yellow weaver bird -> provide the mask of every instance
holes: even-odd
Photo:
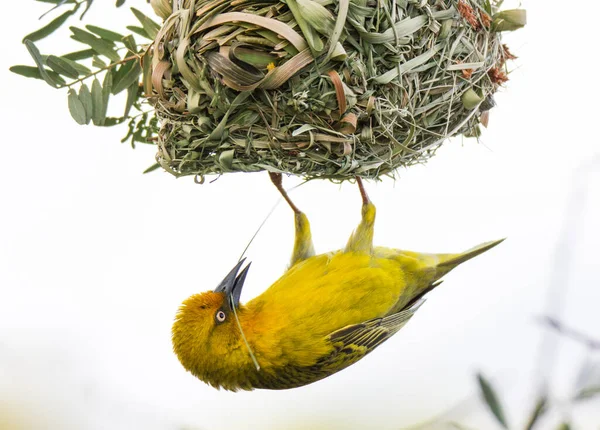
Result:
[[[496,246],[503,240],[485,243],[460,254],[429,254],[372,246],[376,207],[370,202],[359,178],[357,180],[363,200],[361,221],[343,250],[315,255],[308,219],[292,202],[282,186],[280,174],[270,174],[273,182],[295,213],[295,240],[290,267],[269,289],[243,306],[240,302],[240,295],[250,264],[242,268],[244,260],[240,261],[214,290],[191,296],[181,305],[172,329],[173,348],[183,366],[199,379],[215,387],[230,390],[262,388],[267,389],[286,389],[303,386],[327,377],[355,363],[397,332],[408,322],[423,302],[422,297],[441,283],[440,278],[458,265]]]

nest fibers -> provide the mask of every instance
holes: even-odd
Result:
[[[493,105],[492,95],[506,78],[503,67],[510,54],[501,44],[492,2],[476,0],[285,0],[175,0],[152,0],[156,11],[166,19],[153,46],[153,102],[160,122],[157,159],[163,168],[175,175],[204,175],[265,170],[293,174],[308,178],[318,177],[342,180],[354,177],[376,178],[393,172],[396,168],[426,161],[447,137],[455,135],[477,135],[479,122],[485,124],[487,112]]]

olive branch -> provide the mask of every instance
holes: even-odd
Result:
[[[17,65],[10,67],[11,71],[24,77],[42,80],[54,89],[68,89],[67,100],[70,114],[77,123],[83,125],[91,124],[108,127],[127,122],[127,132],[121,142],[129,141],[133,147],[137,143],[149,143],[153,141],[158,125],[153,110],[146,102],[146,96],[151,94],[150,70],[151,64],[148,51],[161,26],[136,8],[130,8],[138,23],[125,27],[132,33],[123,34],[94,25],[89,24],[84,27],[70,26],[70,38],[86,46],[81,50],[59,55],[41,53],[36,43],[54,33],[79,14],[79,20],[82,20],[93,4],[93,0],[35,0],[54,5],[39,18],[41,19],[58,10],[65,10],[42,27],[26,35],[22,40],[36,65]],[[108,105],[110,98],[126,92],[124,108],[121,115],[108,116]],[[116,7],[122,6],[126,0],[117,0]],[[136,38],[146,39],[140,43]]]

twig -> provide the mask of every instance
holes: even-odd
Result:
[[[104,71],[112,68],[116,66],[133,60],[140,57],[140,55],[132,55],[116,62],[112,63],[89,74],[83,77],[69,83],[67,83],[56,88],[64,88],[68,87],[69,88],[74,85],[81,82]]]
[[[547,325],[555,330],[560,334],[585,345],[589,348],[595,350],[600,350],[600,340],[596,340],[585,334],[579,331],[565,325],[559,321],[555,318],[549,316],[541,317],[541,322]]]

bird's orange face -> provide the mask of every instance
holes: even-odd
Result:
[[[200,379],[215,386],[222,385],[222,373],[228,369],[227,363],[237,351],[244,351],[243,342],[235,319],[234,308],[238,312],[244,312],[239,307],[239,296],[249,265],[238,275],[243,260],[232,271],[215,290],[193,295],[184,301],[178,311],[172,330],[172,339],[174,351],[185,368]]]
[[[196,343],[200,344],[211,345],[211,337],[222,335],[232,327],[232,322],[235,323],[234,318],[233,311],[229,302],[226,298],[225,293],[208,291],[203,293],[193,295],[184,301],[180,307],[173,328],[173,335],[174,347],[177,353],[178,347],[176,340]],[[187,330],[191,332],[185,336],[177,331],[179,326],[185,326]]]
[[[209,291],[202,293],[193,295],[183,302],[177,314],[174,328],[174,332],[178,323],[184,323],[190,326],[196,326],[196,334],[205,333],[204,338],[218,327],[231,320],[231,309],[227,302],[225,294],[221,292],[216,292]]]

